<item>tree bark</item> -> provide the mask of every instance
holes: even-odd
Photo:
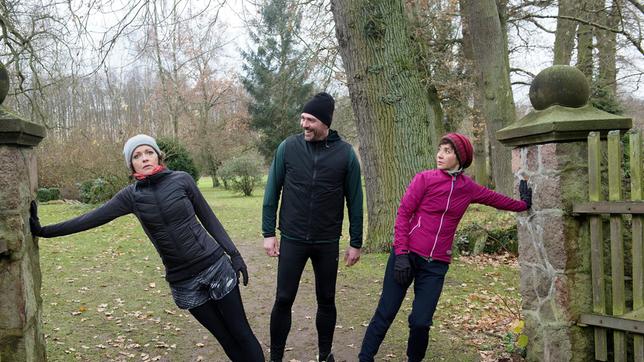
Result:
[[[331,6],[336,26],[336,35],[347,76],[348,84],[359,135],[366,187],[368,215],[368,226],[366,251],[384,251],[391,247],[393,225],[400,199],[406,187],[415,174],[434,165],[434,154],[438,139],[443,131],[440,120],[435,119],[433,104],[424,87],[415,63],[401,0],[331,0]]]
[[[553,65],[569,65],[571,60],[574,44],[575,36],[578,24],[574,21],[558,18],[557,23],[554,47],[554,56]],[[558,16],[575,16],[575,13],[578,9],[577,5],[579,0],[559,0]]]
[[[583,24],[579,24],[577,32],[577,38],[578,50],[576,67],[582,71],[588,80],[589,84],[592,84],[593,72],[593,28],[591,25]],[[580,12],[580,17],[593,23],[594,17],[591,16],[594,12],[596,0],[579,0]]]
[[[480,110],[484,108],[480,92],[476,92],[472,95],[473,105],[472,120],[474,155],[473,165],[475,180],[479,183],[485,185],[489,185],[489,176],[487,168],[487,154],[485,144],[485,122],[481,115]],[[471,33],[469,28],[469,24],[462,20],[463,54],[467,61],[467,66],[469,74],[474,75],[476,73],[473,67],[475,60]]]
[[[448,37],[444,34],[432,34],[433,38],[430,39],[427,35],[423,36],[423,26],[427,26],[424,22],[421,14],[422,10],[420,5],[429,0],[412,0],[403,3],[403,9],[409,29],[411,51],[417,54],[414,58],[416,59],[418,70],[420,74],[420,78],[427,92],[432,109],[434,113],[433,117],[441,124],[444,130],[448,132],[457,128],[459,120],[455,120],[452,122],[445,122],[446,115],[441,104],[441,100],[437,86],[433,83],[435,71],[431,65],[425,63],[425,59],[430,59],[434,50],[431,46],[427,46],[429,41],[444,41]]]
[[[598,86],[609,92],[614,96],[616,93],[616,33],[600,29],[596,29],[597,37],[598,61],[599,65],[598,70]],[[609,7],[604,0],[603,10],[600,14],[601,18],[597,20],[601,24],[613,29],[617,28],[619,20],[619,6],[615,4],[616,1]]]
[[[490,147],[490,157],[493,181],[497,191],[506,194],[512,194],[513,183],[510,150],[502,145],[496,138],[496,132],[514,121],[516,116],[509,74],[509,65],[507,35],[505,28],[505,11],[500,11],[495,0],[460,0],[462,21],[466,23],[471,35],[473,54],[476,54],[473,63],[476,75],[475,79],[482,101],[482,115],[486,122],[486,126]]]

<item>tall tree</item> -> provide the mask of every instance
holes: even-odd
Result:
[[[227,111],[233,97],[237,96],[239,85],[229,79],[218,79],[221,75],[215,70],[222,67],[216,63],[221,57],[221,51],[224,45],[223,26],[218,22],[219,14],[222,4],[215,11],[201,12],[194,16],[189,16],[192,20],[185,25],[182,32],[187,60],[187,67],[188,81],[192,86],[186,98],[187,106],[192,109],[188,121],[194,128],[187,132],[189,136],[188,148],[192,151],[198,164],[204,173],[211,176],[213,187],[219,186],[217,172],[223,161],[230,157],[231,152],[239,151],[239,146],[244,143],[239,141],[239,137],[225,133],[229,123],[233,117]],[[240,97],[238,102],[245,102],[244,98]],[[222,75],[226,71],[220,71]]]
[[[483,102],[481,93],[473,89],[470,100],[471,99],[474,106],[471,114],[473,135],[474,157],[473,166],[475,178],[477,182],[485,185],[489,184],[489,177],[487,169],[487,156],[485,138],[485,121],[481,114],[482,104]],[[467,22],[462,21],[462,41],[463,55],[467,63],[468,74],[471,78],[473,72],[472,66],[476,60],[474,52],[472,35]]]
[[[347,76],[349,89],[359,134],[361,155],[364,167],[367,198],[368,217],[367,250],[385,250],[390,247],[396,210],[405,187],[416,173],[434,165],[434,155],[437,139],[443,131],[441,121],[434,118],[433,105],[423,84],[415,62],[402,1],[382,0],[333,0],[331,4],[336,26],[336,35]]]
[[[597,10],[597,6],[598,0],[580,0],[580,16],[587,22],[579,24],[577,31],[577,58],[576,67],[582,71],[590,83],[592,83],[593,77],[593,28],[591,24],[595,19],[595,15]]]
[[[183,51],[183,19],[180,19],[179,13],[178,0],[172,0],[172,2],[160,1],[151,3],[152,19],[150,26],[151,38],[151,49],[147,49],[157,68],[161,87],[160,97],[164,99],[162,103],[166,110],[166,114],[169,119],[173,139],[179,139],[179,120],[181,115],[185,110],[185,103],[181,90],[185,85],[185,74],[182,70],[189,62],[184,59],[180,59]]]
[[[303,51],[297,48],[295,36],[299,31],[302,15],[294,0],[267,0],[260,8],[260,18],[250,35],[257,48],[247,52],[241,52],[245,62],[243,69],[245,73],[242,82],[251,97],[249,108],[252,127],[260,132],[260,142],[258,142],[258,151],[269,161],[277,147],[286,137],[299,131],[298,119],[303,105],[313,92],[313,85],[307,81],[309,69],[308,64],[301,61]]]
[[[462,21],[467,24],[471,37],[474,59],[475,78],[482,103],[481,107],[482,115],[486,121],[488,138],[490,145],[490,161],[492,168],[492,176],[497,191],[507,194],[511,194],[513,185],[510,150],[504,147],[496,138],[496,131],[508,125],[516,119],[515,108],[509,75],[510,71],[509,63],[507,33],[505,29],[506,17],[506,1],[499,1],[498,6],[496,0],[460,0]]]
[[[577,50],[577,66],[585,75],[591,85],[592,92],[591,97],[591,103],[599,108],[612,113],[620,113],[622,109],[616,96],[617,88],[617,33],[619,22],[623,20],[621,14],[622,0],[609,1],[603,0],[584,0],[579,3],[579,9],[573,21],[578,22],[577,39],[578,43]]]
[[[597,86],[606,92],[613,98],[616,94],[616,76],[617,72],[616,65],[616,58],[617,44],[615,32],[602,29],[598,29],[597,32],[598,63]],[[608,28],[613,29],[617,28],[620,16],[620,10],[619,0],[614,0],[610,5],[608,1],[604,1],[598,22]]]
[[[570,17],[575,15],[575,12],[579,10],[580,1],[576,0],[559,0],[557,24],[555,33],[554,54],[554,59],[553,63],[556,65],[569,65],[570,63],[575,43],[575,36],[578,23],[572,20],[567,19],[564,17]]]

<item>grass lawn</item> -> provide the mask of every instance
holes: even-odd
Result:
[[[48,359],[54,361],[225,361],[225,356],[213,337],[195,321],[188,312],[177,309],[172,300],[159,257],[134,217],[130,215],[93,230],[65,237],[39,240],[41,265],[43,277],[42,296]],[[427,360],[462,361],[494,360],[506,356],[502,339],[513,320],[519,318],[518,269],[513,257],[503,256],[460,257],[451,264],[431,332]],[[276,259],[265,256],[261,244],[261,189],[253,197],[242,197],[221,189],[212,189],[208,178],[199,182],[203,193],[244,256],[250,270],[249,287],[242,287],[245,308],[250,322],[268,357],[269,338],[268,327],[275,287]],[[337,292],[338,316],[334,346],[337,360],[355,361],[366,325],[377,305],[387,254],[364,254],[358,264],[351,268],[340,265]],[[293,324],[284,360],[308,361],[315,359],[316,349],[314,279],[308,265],[293,310]],[[387,336],[377,360],[404,361],[407,334],[406,319],[413,297],[412,291]],[[50,204],[39,207],[43,225],[61,221],[92,209],[86,205]],[[490,214],[490,210],[478,208],[474,213]],[[341,246],[341,256],[346,246],[345,240]]]

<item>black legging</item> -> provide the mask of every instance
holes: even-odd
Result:
[[[301,242],[284,241],[282,238],[278,266],[276,301],[272,311],[270,324],[271,344],[271,360],[280,361],[283,357],[287,337],[291,327],[291,309],[295,299],[302,273],[308,259],[311,259],[315,277],[315,281],[317,305],[316,326],[318,334],[318,341],[319,353],[325,357],[331,350],[336,321],[335,291],[336,287],[339,247],[337,243],[310,244]]]
[[[221,345],[231,361],[238,362],[255,362],[264,361],[264,356],[263,351],[258,341],[252,331],[246,317],[241,298],[238,285],[223,298],[219,300],[210,300],[206,303],[202,305],[188,310],[192,315],[205,327],[212,333]]]

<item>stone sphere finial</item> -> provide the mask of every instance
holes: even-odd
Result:
[[[8,72],[5,66],[1,61],[0,63],[0,104],[2,104],[6,97],[7,96],[10,84],[10,81]]]
[[[575,67],[566,65],[555,65],[541,71],[534,79],[530,87],[529,94],[530,101],[536,110],[542,110],[554,105],[577,108],[586,105],[590,96],[590,86],[585,76],[580,70]]]

